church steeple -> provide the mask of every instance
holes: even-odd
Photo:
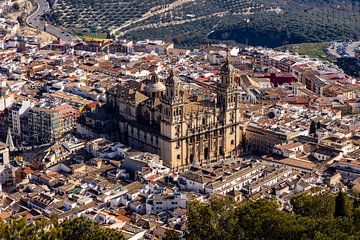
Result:
[[[231,63],[230,62],[230,55],[231,54],[227,53],[226,59],[224,64],[221,67],[221,88],[228,88],[233,86],[236,84],[234,80],[234,69]]]
[[[165,102],[170,105],[179,104],[183,103],[183,91],[181,91],[181,87],[180,80],[175,75],[173,70],[171,69],[168,77],[165,82],[166,89],[166,93],[164,99]]]
[[[177,77],[176,77],[173,69],[170,69],[169,73],[169,77],[166,80],[166,86],[168,87],[172,87],[176,85],[176,83],[177,85],[179,81]]]
[[[15,147],[13,141],[11,131],[9,127],[8,130],[8,131],[6,139],[6,144],[8,147],[10,151],[14,151],[15,149]]]
[[[217,101],[218,105],[224,110],[226,110],[234,108],[237,106],[239,91],[237,83],[235,81],[235,75],[234,68],[230,62],[230,56],[228,52],[225,63],[221,66],[221,81],[219,85],[218,84]]]
[[[184,99],[183,92],[181,88],[181,84],[180,80],[176,77],[173,70],[170,70],[170,73],[168,77],[165,82],[166,90],[165,95],[162,99],[162,120],[170,123],[171,124],[181,121],[183,119],[184,111]]]

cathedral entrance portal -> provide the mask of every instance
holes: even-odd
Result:
[[[207,160],[209,159],[209,149],[207,146],[204,150],[204,159]]]

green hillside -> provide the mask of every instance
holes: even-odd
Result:
[[[179,45],[190,46],[206,43],[228,41],[273,47],[289,44],[309,42],[321,42],[349,38],[360,39],[360,0],[354,0],[268,0],[194,0],[132,0],[128,1],[108,0],[59,0],[53,12],[45,17],[57,24],[73,29],[77,32],[100,32],[105,33],[110,32],[114,35],[135,39],[151,38],[172,41]]]

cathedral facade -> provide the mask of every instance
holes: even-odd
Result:
[[[189,90],[184,90],[182,83],[171,70],[166,80],[162,80],[154,73],[148,83],[130,82],[117,86],[108,93],[108,102],[112,107],[119,120],[119,125],[121,140],[131,147],[159,154],[162,158],[165,165],[175,170],[181,170],[193,165],[205,165],[231,157],[239,155],[242,150],[242,118],[239,107],[239,88],[235,81],[234,70],[231,64],[227,61],[221,68],[221,81],[217,87],[213,99],[205,98],[191,94]]]

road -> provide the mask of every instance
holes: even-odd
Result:
[[[45,23],[40,18],[42,15],[46,13],[51,11],[49,4],[46,0],[34,0],[37,4],[37,10],[31,15],[26,19],[27,24],[32,27],[41,31],[44,31]],[[48,24],[46,24],[46,32],[47,32],[62,40],[66,42],[71,42],[74,40],[72,36],[68,33],[62,29]]]

